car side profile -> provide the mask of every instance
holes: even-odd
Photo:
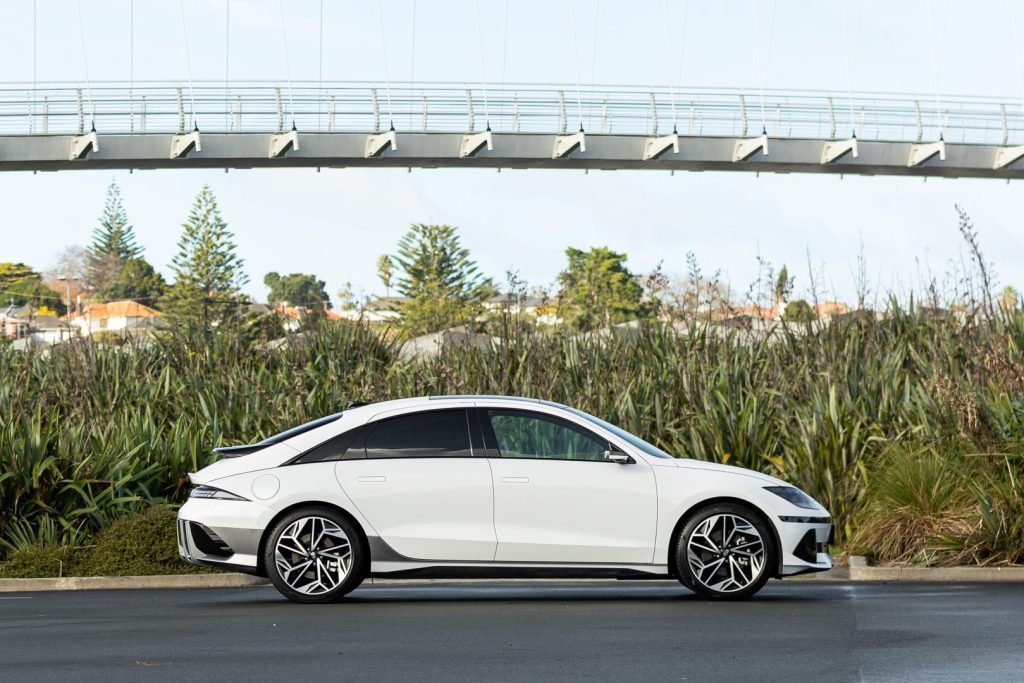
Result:
[[[675,578],[703,597],[735,600],[753,595],[770,579],[830,569],[828,549],[832,527],[829,512],[803,492],[775,478],[746,469],[674,457],[622,429],[576,409],[542,400],[491,396],[439,396],[352,405],[341,412],[292,429],[253,445],[217,449],[224,458],[190,476],[195,487],[178,514],[178,548],[185,561],[268,577],[283,595],[299,603],[333,602],[356,588],[366,577],[503,578]]]

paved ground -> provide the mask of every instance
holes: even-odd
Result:
[[[364,586],[343,603],[319,607],[289,604],[271,588],[59,592],[0,595],[0,681],[41,680],[248,679],[505,680],[835,680],[1019,680],[1024,663],[1020,616],[1024,608],[1024,584],[881,584],[775,581],[751,602],[711,604],[668,582],[480,583]]]

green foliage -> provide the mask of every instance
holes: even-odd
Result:
[[[481,276],[467,249],[462,247],[455,228],[451,226],[416,224],[399,240],[398,253],[394,259],[401,271],[397,284],[398,291],[410,300],[400,307],[403,329],[409,337],[446,329],[461,324],[471,325],[481,313],[483,302],[495,293],[492,281]]]
[[[40,308],[44,306],[62,315],[67,311],[60,293],[50,288],[37,276],[36,278],[20,280],[8,286],[0,296],[0,302],[17,306],[30,305],[35,308]]]
[[[47,544],[33,544],[23,546],[12,552],[4,562],[0,563],[0,578],[43,578],[65,576],[71,575],[76,557],[82,552],[78,549],[67,546]]]
[[[162,305],[179,317],[187,321],[200,321],[205,326],[213,321],[222,320],[236,312],[240,289],[248,280],[243,270],[244,262],[236,253],[236,245],[226,223],[222,218],[215,198],[208,185],[204,185],[196,198],[178,243],[178,252],[171,261],[176,280],[168,290]]]
[[[0,292],[3,292],[22,282],[39,280],[40,274],[34,271],[24,263],[0,262]]]
[[[813,309],[807,301],[800,299],[787,303],[783,311],[782,318],[786,322],[808,323],[814,321],[816,316]]]
[[[385,288],[386,292],[385,296],[390,296],[390,289],[392,284],[394,272],[394,261],[390,256],[385,254],[380,256],[377,261],[377,274]]]
[[[124,262],[116,281],[96,294],[94,298],[97,301],[105,301],[136,300],[152,306],[163,296],[167,288],[167,284],[162,275],[156,271],[144,258],[133,258]]]
[[[127,261],[142,258],[142,248],[135,243],[134,228],[129,223],[117,182],[113,180],[108,188],[104,209],[97,228],[93,231],[93,240],[87,250],[85,261],[86,281],[90,289],[95,292],[103,292],[118,282]]]
[[[563,316],[570,325],[579,330],[590,330],[641,317],[643,291],[641,285],[625,266],[626,254],[612,251],[606,247],[596,247],[586,251],[570,248],[566,250],[569,265],[558,277],[561,287],[561,304]]]
[[[282,276],[275,272],[269,272],[264,279],[264,284],[271,290],[267,302],[273,307],[287,302],[288,305],[301,307],[315,310],[327,308],[331,308],[330,298],[326,291],[326,282],[317,279],[315,275],[298,273]]]
[[[94,545],[74,568],[75,574],[86,576],[127,576],[205,572],[212,571],[183,562],[179,556],[176,537],[176,511],[169,507],[153,507],[138,514],[119,519],[95,536]]]

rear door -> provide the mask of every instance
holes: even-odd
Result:
[[[657,515],[655,480],[650,465],[638,458],[631,464],[610,463],[605,454],[610,445],[605,439],[578,424],[549,414],[515,409],[480,408],[479,412],[489,453],[494,487],[494,522],[498,543],[495,561],[524,562],[646,564],[653,560]]]
[[[383,541],[400,554],[412,560],[487,561],[493,560],[496,544],[493,522],[493,493],[489,466],[477,431],[471,439],[467,411],[460,408],[408,413],[375,421],[365,427],[362,458],[340,461],[336,468],[338,480],[346,493]]]

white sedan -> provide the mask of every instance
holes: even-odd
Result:
[[[630,433],[576,409],[543,400],[493,396],[443,396],[351,405],[343,411],[282,433],[254,445],[218,449],[223,458],[189,477],[196,486],[178,514],[178,550],[186,561],[269,577],[282,594],[296,602],[329,602],[348,594],[366,577],[504,578],[545,577],[675,578],[700,595],[711,598],[748,598],[771,578],[828,570],[831,565],[827,549],[832,527],[829,513],[808,495],[782,481],[754,471],[671,456]]]

